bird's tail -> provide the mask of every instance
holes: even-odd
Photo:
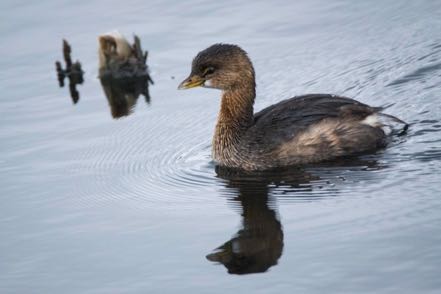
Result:
[[[409,127],[409,124],[398,118],[394,116],[380,112],[377,112],[371,115],[370,115],[363,120],[362,123],[369,125],[373,127],[381,128],[387,135],[404,135],[407,131]]]

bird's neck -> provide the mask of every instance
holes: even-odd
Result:
[[[215,160],[221,163],[234,157],[234,155],[239,153],[237,147],[241,138],[248,128],[252,125],[254,120],[253,107],[255,96],[255,88],[254,83],[249,83],[251,84],[224,91],[221,100],[221,106],[213,139],[213,155]]]

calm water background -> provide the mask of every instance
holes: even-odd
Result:
[[[324,1],[98,1],[2,1],[0,5],[0,89],[0,293],[224,293],[235,291],[259,293],[439,293],[441,289],[441,1]],[[327,92],[349,96],[373,105],[394,104],[387,111],[411,123],[409,135],[397,139],[385,150],[359,160],[328,166],[315,166],[278,176],[265,175],[248,178],[216,172],[210,157],[210,143],[219,105],[219,92],[207,89],[176,91],[178,83],[189,73],[191,60],[197,52],[216,42],[238,43],[249,52],[257,72],[257,110],[283,99],[304,93]],[[155,84],[150,91],[152,99],[150,105],[139,99],[132,115],[114,121],[97,76],[97,35],[115,29],[127,34],[137,33],[150,53],[149,63]],[[61,59],[61,38],[67,38],[73,47],[73,59],[80,59],[86,73],[79,103],[73,106],[66,89],[57,87],[53,61]],[[264,246],[270,254],[254,257],[254,263],[263,263],[264,273],[244,275],[229,274],[224,266],[209,261],[205,256],[226,242],[233,252]]]

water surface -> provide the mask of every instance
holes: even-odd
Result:
[[[441,2],[437,1],[300,1],[184,1],[91,1],[84,3],[65,1],[3,1],[0,5],[1,56],[0,143],[0,293],[224,293],[234,291],[266,293],[438,293],[441,288],[441,175],[441,102]],[[219,92],[207,89],[176,91],[177,84],[189,74],[191,60],[197,52],[216,42],[237,43],[248,51],[257,72],[257,110],[286,98],[305,93],[331,93],[353,97],[372,106],[391,105],[387,111],[412,124],[408,134],[394,140],[386,150],[352,160],[293,169],[275,174],[242,175],[216,169],[210,158],[210,144],[219,105]],[[136,100],[130,115],[114,118],[98,78],[97,35],[115,29],[129,36],[136,33],[149,53],[149,64],[155,85],[151,87],[149,104],[142,96]],[[85,83],[78,87],[81,99],[74,106],[66,88],[58,88],[53,62],[61,59],[61,38],[66,38],[73,47],[73,60],[79,59],[85,71]]]

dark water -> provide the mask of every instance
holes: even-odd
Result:
[[[63,1],[3,1],[0,5],[1,59],[0,140],[0,293],[228,293],[439,293],[441,287],[441,1],[243,1],[239,3],[228,1],[92,1],[87,2]],[[249,52],[257,72],[257,110],[296,94],[326,92],[349,96],[372,105],[392,105],[387,111],[412,124],[408,135],[395,139],[388,149],[358,159],[285,171],[275,174],[242,175],[216,169],[210,160],[210,144],[219,104],[219,92],[206,89],[176,91],[177,85],[189,72],[191,59],[200,50],[215,42],[237,43]],[[137,33],[150,54],[149,63],[155,84],[150,89],[150,104],[141,95],[129,116],[114,119],[98,78],[97,35],[117,28],[128,36]],[[86,82],[78,87],[81,99],[74,107],[66,88],[57,88],[54,60],[61,60],[61,38],[67,38],[73,47],[73,58],[82,61]]]

